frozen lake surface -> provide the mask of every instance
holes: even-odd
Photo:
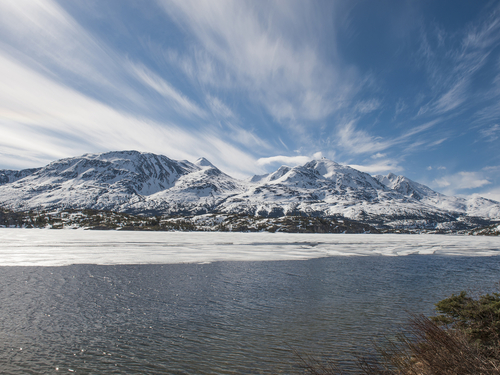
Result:
[[[98,264],[102,265],[139,264],[209,263],[216,261],[252,261],[299,260],[335,256],[368,256],[378,255],[391,256],[422,255],[491,256],[500,254],[500,237],[432,235],[374,234],[305,234],[273,233],[184,232],[145,232],[69,230],[19,229],[0,229],[0,266],[61,266],[75,264]]]

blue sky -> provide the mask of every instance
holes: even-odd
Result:
[[[283,164],[294,166],[322,156],[373,174],[400,173],[446,194],[479,194],[500,200],[500,6],[498,2],[476,1],[236,1],[215,0],[101,1],[8,0],[0,2],[0,168],[17,169],[40,166],[57,159],[92,152],[132,149],[163,154],[174,159],[195,160],[202,155],[228,173],[239,178],[274,170]]]

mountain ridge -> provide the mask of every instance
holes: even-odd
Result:
[[[404,176],[397,176],[393,174],[373,176],[327,159],[313,160],[303,165],[292,167],[282,166],[274,172],[244,180],[238,180],[224,173],[205,158],[201,158],[194,162],[174,160],[162,155],[135,151],[113,151],[108,153],[89,154],[55,161],[41,168],[18,171],[0,170],[0,205],[10,209],[24,211],[46,209],[94,209],[139,214],[184,215],[196,215],[214,213],[274,217],[297,215],[316,217],[341,217],[367,223],[376,227],[455,227],[485,225],[491,221],[500,219],[500,203],[483,198],[471,198],[449,197],[435,191]]]
[[[482,216],[492,219],[496,219],[500,218],[500,209],[499,202],[490,199],[479,197],[473,197],[467,198],[448,196],[435,191],[424,185],[414,181],[404,176],[400,176],[390,173],[386,176],[376,175],[375,178],[390,188],[403,194],[419,200],[420,202],[435,206],[446,210],[464,213],[473,216]]]

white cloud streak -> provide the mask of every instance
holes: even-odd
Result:
[[[397,142],[393,140],[383,140],[382,138],[370,136],[366,131],[356,129],[355,121],[351,121],[339,127],[337,133],[337,145],[342,148],[353,154],[374,153],[384,150],[394,145]]]
[[[318,120],[326,117],[336,110],[346,105],[346,101],[356,92],[356,76],[351,69],[323,62],[312,43],[304,36],[314,23],[306,17],[311,11],[308,3],[289,1],[285,2],[259,3],[259,8],[253,1],[220,1],[166,0],[160,2],[165,10],[174,19],[189,29],[209,56],[204,58],[204,63],[200,65],[182,63],[186,71],[192,71],[192,66],[202,72],[209,66],[212,73],[220,73],[220,67],[214,68],[214,65],[222,65],[222,82],[226,82],[224,75],[229,74],[240,87],[245,87],[254,99],[261,103],[276,120]],[[285,29],[289,30],[292,24],[299,35],[304,31],[301,38],[293,38],[294,33],[284,33]],[[193,60],[199,64],[197,57],[204,52],[197,54]],[[210,82],[216,85],[211,74]],[[334,42],[335,35],[331,35],[331,42]],[[203,73],[196,77],[205,77]]]
[[[437,100],[434,107],[437,113],[444,113],[455,109],[465,101],[467,97],[466,93],[468,81],[464,79],[457,83]]]
[[[379,100],[375,99],[370,99],[372,100],[368,100],[362,101],[356,104],[355,109],[357,111],[363,114],[369,113],[374,111],[378,109],[379,108],[381,104]]]
[[[441,188],[446,188],[450,191],[456,192],[457,190],[468,189],[473,189],[485,186],[492,182],[485,178],[483,172],[469,172],[463,171],[452,175],[442,177],[434,180],[433,183]]]
[[[419,115],[440,114],[451,113],[456,115],[464,109],[477,104],[476,99],[484,100],[488,93],[473,93],[470,86],[474,81],[474,75],[485,66],[492,51],[500,42],[500,7],[491,8],[489,16],[481,18],[475,24],[471,24],[466,27],[461,39],[460,48],[450,47],[455,45],[454,40],[459,34],[448,34],[442,29],[437,34],[424,32],[422,36],[420,54],[428,71],[430,85],[433,97],[428,103],[420,108]],[[429,39],[437,35],[438,42],[434,49],[430,43]]]
[[[129,63],[130,69],[137,78],[139,80],[145,85],[149,87],[164,97],[168,102],[172,103],[178,112],[182,114],[193,114],[203,118],[206,117],[206,112],[184,95],[178,91],[162,78],[148,69],[144,65]]]
[[[221,117],[226,119],[229,118],[234,118],[236,117],[231,109],[218,98],[214,96],[208,95],[207,94],[206,101],[213,113],[216,117]]]
[[[254,158],[210,133],[193,133],[170,123],[160,123],[122,113],[66,87],[62,86],[0,54],[0,132],[3,136],[0,140],[0,155],[10,155],[13,149],[27,156],[27,160],[36,158],[46,162],[59,158],[91,152],[131,149],[154,152],[174,158],[196,160],[201,154],[220,163],[221,168],[242,175],[249,175],[259,169]]]
[[[482,129],[480,132],[484,138],[486,138],[487,141],[491,142],[499,138],[500,134],[500,126],[499,124],[495,124],[485,129]]]
[[[44,74],[59,82],[71,83],[77,86],[92,85],[96,92],[102,92],[102,98],[119,98],[122,102],[133,103],[137,106],[146,105],[142,97],[124,82],[122,63],[124,59],[112,53],[110,49],[103,45],[84,29],[67,13],[58,4],[51,0],[32,1],[28,0],[8,0],[0,2],[0,49],[6,51],[27,66]]]
[[[30,167],[47,163],[55,159],[91,152],[130,149],[153,152],[179,159],[196,159],[203,154],[229,173],[243,177],[262,171],[255,158],[228,141],[231,135],[211,125],[187,129],[167,121],[153,120],[148,114],[151,109],[160,106],[162,99],[152,103],[141,94],[146,90],[157,92],[166,104],[184,115],[207,118],[206,111],[160,76],[141,64],[123,63],[128,58],[114,54],[110,48],[97,41],[57,4],[51,0],[31,1],[0,1],[0,135],[0,153],[4,166]],[[260,141],[248,132],[243,135],[239,132],[238,136],[241,142],[256,144]],[[82,84],[90,92],[103,94],[97,100],[77,91]],[[134,105],[141,110],[133,110]]]
[[[433,120],[425,123],[421,125],[415,126],[401,134],[400,136],[387,139],[370,135],[367,131],[363,130],[357,129],[356,124],[357,119],[338,125],[335,140],[337,147],[344,149],[349,155],[359,155],[369,153],[377,153],[371,157],[373,158],[377,155],[386,155],[379,152],[392,148],[397,145],[413,142],[412,148],[421,147],[430,147],[438,145],[446,140],[446,137],[432,142],[428,139],[424,141],[416,142],[413,140],[414,136],[424,132],[430,129],[440,122],[440,118]]]

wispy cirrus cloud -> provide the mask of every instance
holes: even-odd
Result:
[[[418,125],[414,126],[402,132],[400,135],[386,138],[374,136],[367,131],[357,127],[357,119],[348,121],[338,126],[334,137],[337,147],[343,150],[345,154],[353,156],[373,153],[372,158],[381,157],[387,155],[380,152],[390,150],[397,146],[404,146],[406,151],[427,148],[437,146],[447,140],[445,137],[436,140],[423,135],[442,121],[441,117]],[[393,163],[395,167],[395,171],[401,171],[401,167]]]
[[[428,166],[426,169],[430,171],[433,170],[444,170],[448,169],[444,166]]]
[[[26,0],[0,2],[0,49],[11,56],[24,65],[58,82],[80,90],[84,89],[102,101],[119,105],[125,108],[138,107],[144,108],[146,104],[143,97],[126,82],[127,74],[122,67],[123,57],[116,54],[109,48],[81,26],[59,4],[51,0],[43,0],[34,2]]]
[[[392,140],[384,140],[380,137],[371,136],[368,132],[356,128],[355,120],[353,120],[339,127],[337,131],[337,146],[352,154],[374,153],[385,150],[393,145],[398,141]]]
[[[500,136],[500,126],[499,124],[495,124],[487,128],[480,130],[481,136],[487,139],[487,141],[491,142],[499,138]]]
[[[193,63],[187,63],[185,58],[179,60],[187,72],[198,69],[197,77],[204,76],[203,71],[207,69],[207,61],[210,72],[221,76],[229,75],[235,84],[246,89],[252,98],[264,106],[276,120],[318,120],[326,117],[336,110],[346,105],[346,101],[359,89],[356,87],[357,77],[353,70],[338,63],[327,63],[320,57],[312,38],[308,38],[314,30],[314,8],[305,3],[296,1],[265,3],[256,3],[249,1],[219,1],[215,3],[210,1],[173,0],[160,2],[167,13],[189,30],[196,37],[203,52],[197,52],[192,58]],[[204,61],[200,64],[199,56],[205,54]],[[335,35],[330,35],[330,41],[334,43]],[[321,22],[321,18],[316,17],[315,22]],[[225,77],[221,77],[220,82],[226,82]],[[217,81],[209,82],[217,86]]]
[[[150,70],[143,65],[131,63],[129,65],[131,71],[136,77],[139,80],[146,86],[152,89],[165,98],[167,102],[173,104],[174,108],[180,113],[189,115],[193,114],[200,117],[206,117],[206,112],[186,96],[181,93],[165,80]]]
[[[371,99],[369,100],[365,100],[358,102],[355,106],[355,110],[363,114],[369,113],[374,111],[378,109],[379,108],[381,104],[380,100],[376,99]]]
[[[206,103],[207,101],[209,107],[215,116],[225,118],[225,119],[230,118],[234,118],[236,117],[232,110],[224,103],[218,97],[210,95],[207,95],[206,99]]]
[[[193,115],[204,118],[208,116],[207,111],[145,65],[126,63],[127,58],[118,54],[91,35],[54,1],[44,0],[34,3],[22,0],[0,3],[0,122],[0,153],[3,165],[26,167],[43,164],[59,158],[90,152],[129,149],[154,152],[181,159],[196,159],[203,154],[223,169],[237,176],[245,176],[260,170],[253,155],[239,148],[231,139],[236,130],[229,134],[207,122],[205,127],[194,128],[149,115],[159,107],[171,107],[185,116]],[[159,99],[152,101],[143,94],[150,91],[158,93]],[[253,137],[253,142],[258,144],[258,137]],[[243,138],[240,132],[236,137]]]
[[[224,140],[222,136],[210,130],[195,133],[169,122],[159,123],[147,118],[134,116],[120,111],[51,80],[39,73],[35,72],[0,54],[0,65],[2,69],[2,78],[0,82],[0,154],[4,159],[15,152],[25,155],[25,162],[21,167],[31,167],[30,160],[36,159],[45,164],[58,158],[91,152],[130,149],[155,152],[164,155],[166,149],[169,157],[194,160],[203,155],[209,157],[222,168],[239,176],[251,174],[258,168],[255,158]],[[239,166],[243,162],[246,166]]]
[[[495,6],[488,16],[479,18],[479,21],[469,24],[461,33],[448,33],[438,27],[433,31],[425,29],[422,30],[420,51],[418,55],[420,60],[427,70],[430,89],[430,97],[426,104],[420,108],[419,115],[426,115],[451,113],[455,115],[477,105],[477,101],[484,101],[492,94],[486,90],[478,90],[473,84],[475,80],[475,75],[485,67],[493,49],[500,45],[500,6]],[[435,39],[433,44],[430,40]]]
[[[464,103],[467,97],[468,80],[465,78],[458,82],[445,93],[440,96],[437,100],[434,105],[434,111],[440,114],[448,112],[455,109],[459,106]]]

